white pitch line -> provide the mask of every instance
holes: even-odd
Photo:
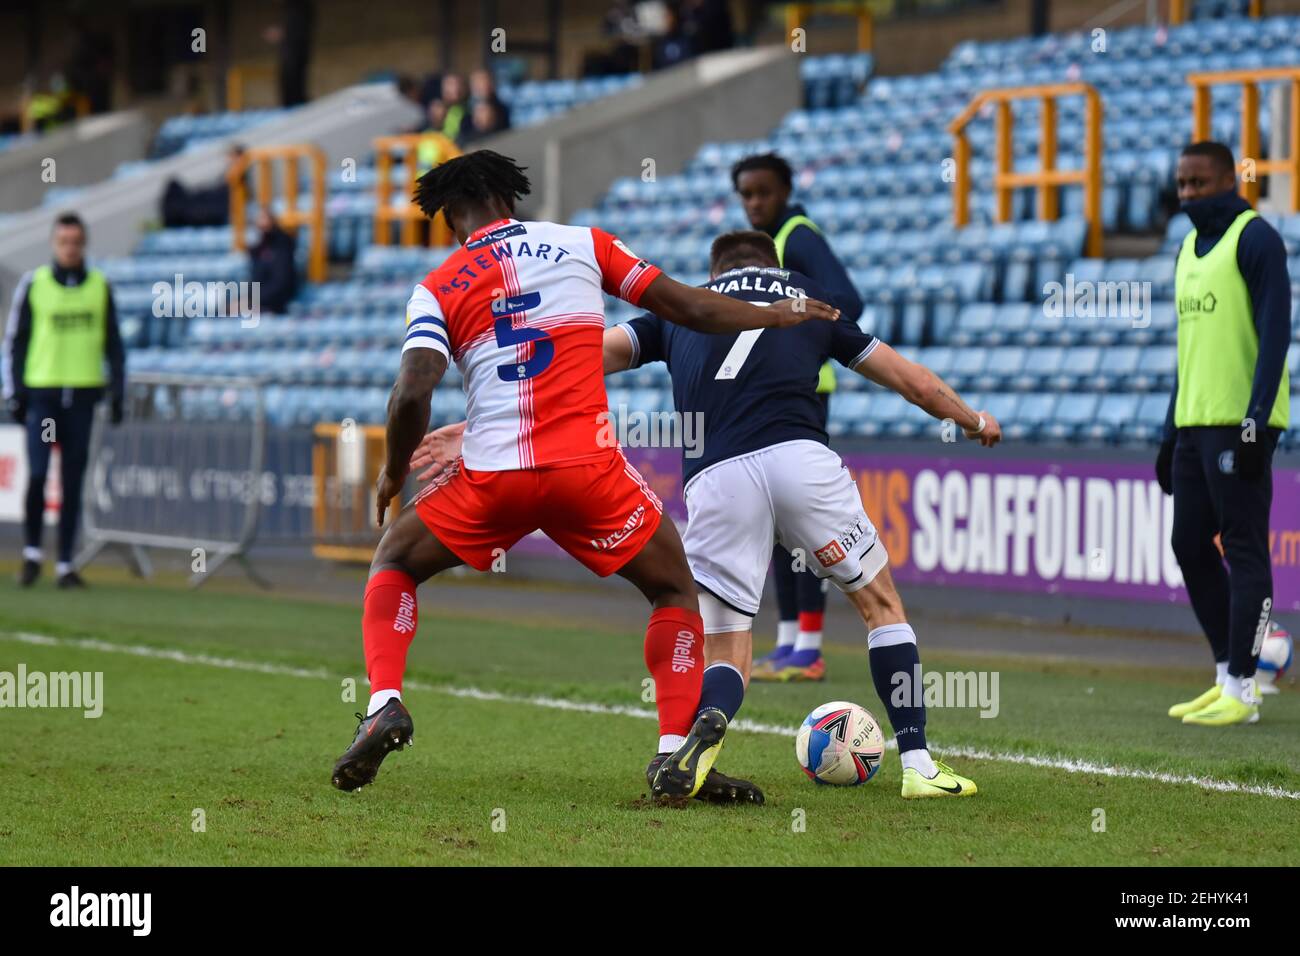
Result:
[[[1300,801],[1300,793],[1273,786],[1246,784],[1187,774],[1177,774],[1102,764],[1068,757],[1053,757],[1013,752],[995,751],[963,746],[947,747],[937,744],[932,747],[945,755],[1059,770],[1066,772],[1192,786],[1223,793],[1237,793]],[[269,675],[316,679],[335,679],[341,677],[322,668],[312,669],[140,645],[126,645],[86,638],[79,639],[61,638],[25,632],[0,632],[0,638],[33,645],[67,647]],[[507,694],[470,687],[431,684],[409,680],[404,682],[405,689],[435,692],[466,699],[526,705],[558,710],[657,720],[656,711],[646,708],[577,701],[540,695],[528,696]],[[792,738],[798,727],[756,722],[739,718],[730,725],[733,730]],[[896,748],[896,740],[886,741],[887,748]]]

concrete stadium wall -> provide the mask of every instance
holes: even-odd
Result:
[[[797,56],[780,46],[717,53],[647,77],[641,86],[582,107],[538,127],[507,131],[481,144],[511,156],[529,168],[535,194],[521,208],[521,216],[564,220],[577,210],[592,205],[617,177],[642,176],[647,160],[653,160],[656,177],[680,172],[704,142],[758,137],[770,132],[787,112],[800,106],[802,95]]]
[[[327,176],[339,176],[343,159],[359,160],[371,151],[372,138],[406,129],[418,119],[418,110],[399,95],[391,84],[371,84],[351,88],[315,101],[285,117],[231,137],[215,140],[202,148],[159,160],[151,170],[123,180],[108,180],[90,187],[68,206],[78,212],[87,223],[91,256],[127,255],[139,239],[142,225],[159,217],[159,203],[167,182],[173,178],[191,186],[213,182],[225,173],[228,146],[235,141],[251,146],[312,142],[322,147],[328,157]],[[15,217],[0,232],[0,298],[6,306],[21,273],[49,259],[49,233],[54,218],[63,208],[41,207]]]
[[[16,212],[29,210],[39,205],[48,189],[92,184],[107,178],[121,162],[143,159],[146,154],[149,138],[149,123],[138,111],[125,111],[85,118],[31,142],[0,151],[0,212]]]

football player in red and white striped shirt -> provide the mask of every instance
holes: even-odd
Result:
[[[376,550],[364,599],[363,636],[372,697],[352,744],[334,766],[333,785],[349,791],[372,782],[386,753],[409,742],[414,726],[400,696],[407,651],[417,625],[416,586],[439,572],[464,563],[483,571],[525,535],[539,529],[599,576],[617,573],[636,584],[653,606],[645,640],[645,659],[656,685],[662,761],[651,785],[655,797],[714,796],[762,801],[754,786],[711,771],[727,725],[720,710],[697,714],[701,686],[703,641],[696,589],[676,527],[661,520],[662,504],[608,436],[608,405],[603,376],[604,291],[699,332],[727,332],[794,325],[809,318],[835,320],[838,311],[812,299],[788,299],[762,307],[676,282],[600,229],[515,220],[514,203],[529,192],[529,181],[515,161],[487,149],[449,160],[421,177],[415,199],[428,217],[442,211],[462,246],[416,287],[409,301],[401,367],[388,407],[387,462],[376,483],[379,522],[407,478],[411,457],[428,428],[431,394],[453,359],[463,375],[468,405],[462,457],[427,486],[390,526]]]

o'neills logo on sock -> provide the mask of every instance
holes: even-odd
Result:
[[[695,643],[695,634],[687,629],[678,632],[674,644],[672,655],[672,673],[684,674],[697,665],[692,653]]]
[[[645,505],[638,505],[627,519],[622,529],[603,539],[592,539],[591,544],[598,550],[608,550],[612,548],[634,531],[641,525],[645,512]]]
[[[415,629],[414,615],[416,604],[414,597],[408,593],[403,593],[400,597],[398,610],[393,626],[394,631],[402,634],[413,633]]]

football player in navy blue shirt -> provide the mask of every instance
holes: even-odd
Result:
[[[718,709],[730,722],[741,705],[752,662],[752,617],[758,610],[772,540],[806,555],[810,570],[834,582],[858,610],[867,628],[872,679],[894,730],[903,766],[902,795],[906,798],[974,795],[977,786],[930,756],[925,739],[926,712],[919,689],[899,700],[898,674],[913,682],[921,674],[917,643],[889,571],[885,547],[863,509],[858,487],[838,456],[830,449],[817,387],[820,367],[830,358],[907,398],[939,420],[953,420],[968,437],[989,448],[1001,439],[1000,426],[991,415],[972,410],[930,370],[904,358],[843,315],[834,322],[728,335],[699,334],[648,315],[605,331],[605,373],[660,360],[669,366],[677,415],[698,415],[704,429],[702,454],[683,458],[684,493],[690,518],[683,539],[698,587],[705,626],[705,670],[700,713]],[[813,278],[779,267],[772,238],[760,232],[737,232],[718,237],[711,251],[709,289],[758,304],[805,296],[835,301]]]
[[[864,304],[849,274],[803,206],[792,202],[793,172],[788,162],[774,152],[743,157],[731,168],[732,183],[752,227],[773,237],[780,266],[811,278],[850,321],[857,322]],[[796,573],[790,553],[779,545],[773,550],[773,575],[779,612],[776,649],[754,663],[753,679],[763,681],[824,680],[826,668],[821,649],[826,598],[823,583],[809,569]],[[828,361],[821,369],[817,391],[823,410],[823,422],[828,418],[830,398],[836,384],[834,365]]]

